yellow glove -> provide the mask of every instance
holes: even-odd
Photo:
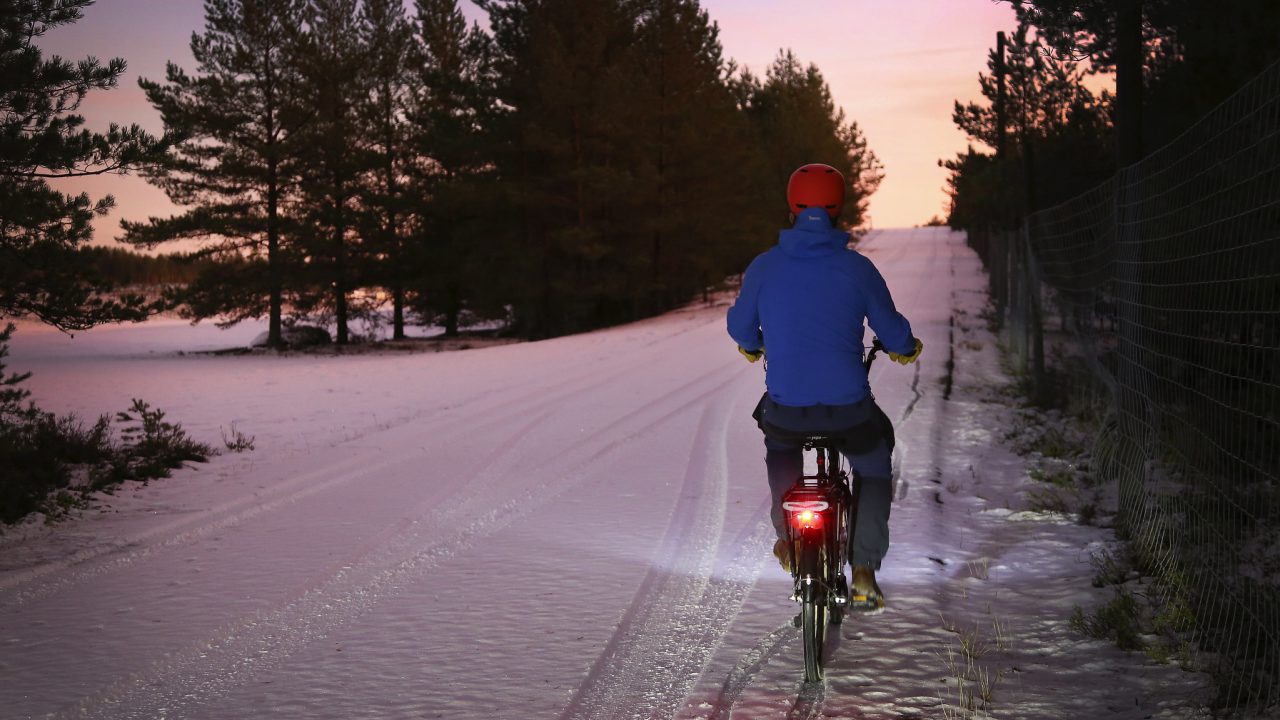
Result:
[[[764,354],[764,349],[762,346],[759,350],[753,351],[749,351],[739,346],[738,349],[739,353],[743,355],[749,362],[754,363],[758,361]]]
[[[923,348],[923,343],[916,337],[914,350],[909,354],[905,355],[892,352],[888,352],[890,359],[904,365],[907,365],[916,361],[919,357]]]

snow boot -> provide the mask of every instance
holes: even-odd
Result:
[[[793,547],[791,542],[785,538],[779,538],[775,543],[773,550],[773,554],[783,569],[788,573],[792,573],[793,569]]]
[[[856,564],[853,568],[852,579],[852,589],[850,594],[848,606],[850,610],[867,614],[876,614],[882,612],[885,607],[885,598],[876,580],[874,571],[868,566]]]

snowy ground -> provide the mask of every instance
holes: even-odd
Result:
[[[450,353],[405,355],[213,357],[177,353],[245,344],[259,329],[218,330],[166,321],[66,336],[26,327],[15,338],[11,369],[36,372],[29,385],[44,408],[90,415],[125,408],[132,397],[146,398],[208,443],[232,423],[257,439],[255,452],[229,455],[103,500],[110,508],[50,528],[29,524],[0,537],[0,715],[10,717],[173,718],[594,718],[957,718],[966,646],[991,685],[989,715],[998,718],[1186,718],[1205,693],[1204,678],[1072,634],[1066,623],[1074,605],[1096,606],[1110,594],[1091,587],[1090,553],[1109,539],[1106,531],[1026,511],[1024,462],[998,443],[1012,414],[989,398],[1001,378],[993,340],[976,317],[985,301],[979,263],[958,235],[937,229],[878,232],[864,242],[926,346],[921,363],[908,369],[882,361],[871,374],[877,397],[898,426],[898,491],[891,524],[894,542],[880,579],[892,605],[885,614],[845,622],[823,687],[804,688],[788,578],[771,560],[761,440],[749,414],[762,389],[761,367],[742,362],[723,330],[724,306],[693,309],[607,331],[543,342]],[[956,370],[949,398],[942,382],[952,352]]]

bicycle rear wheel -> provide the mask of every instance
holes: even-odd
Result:
[[[811,600],[802,602],[802,631],[806,682],[818,682],[822,680],[823,674],[822,659],[828,622],[828,609],[825,602]]]
[[[801,625],[806,682],[819,682],[823,677],[822,664],[829,615],[827,589],[823,586],[825,555],[822,546],[824,539],[820,534],[810,534],[802,541],[798,567],[801,577],[813,578],[813,584],[806,587],[802,596]]]

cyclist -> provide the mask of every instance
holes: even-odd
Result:
[[[894,440],[891,423],[872,397],[861,358],[865,318],[894,360],[905,365],[917,360],[923,345],[913,334],[909,323],[896,309],[884,279],[869,259],[848,247],[849,235],[835,227],[845,199],[845,178],[834,168],[821,164],[807,164],[792,173],[787,190],[793,228],[781,230],[778,245],[755,258],[744,274],[739,296],[727,315],[728,332],[751,363],[764,356],[767,341],[766,390],[753,414],[764,434],[767,474],[773,498],[771,517],[779,538],[773,553],[789,572],[792,561],[781,505],[782,497],[803,473],[802,438],[815,434],[839,437],[839,448],[862,481],[855,528],[849,550],[853,572],[850,607],[872,612],[884,608],[884,597],[874,577],[889,546],[888,521],[892,496],[891,455]]]

